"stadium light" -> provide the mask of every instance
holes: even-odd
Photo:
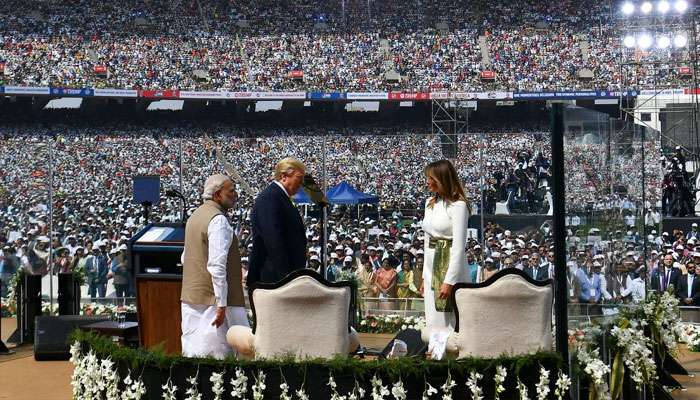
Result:
[[[660,13],[663,14],[667,13],[668,12],[670,8],[670,4],[666,0],[662,0],[657,4],[657,8]]]
[[[624,39],[623,42],[624,46],[628,48],[631,48],[635,46],[636,42],[635,37],[631,35],[627,35]]]
[[[674,47],[679,48],[685,47],[687,44],[687,40],[686,36],[680,34],[674,37]]]
[[[688,7],[688,4],[686,0],[677,0],[674,5],[675,10],[680,13],[682,13],[686,11]]]
[[[650,35],[646,34],[642,34],[637,40],[638,45],[640,49],[648,49],[652,44],[652,39]]]
[[[635,7],[633,6],[635,5],[630,2],[627,2],[623,4],[622,8],[622,12],[626,15],[631,15],[634,11]]]
[[[657,47],[661,49],[665,49],[669,47],[671,45],[671,41],[669,37],[667,36],[662,36],[657,39]]]
[[[652,2],[646,2],[642,3],[640,9],[643,14],[648,14],[652,11],[653,7],[651,3]]]

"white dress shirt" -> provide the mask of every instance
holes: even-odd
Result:
[[[634,303],[639,303],[645,299],[645,290],[646,290],[644,281],[638,277],[631,281],[625,289],[622,289],[621,294],[624,298],[625,297],[631,294],[632,295],[632,299]]]
[[[687,298],[692,298],[692,286],[694,281],[695,275],[693,274],[687,274]]]

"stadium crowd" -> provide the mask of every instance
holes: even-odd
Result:
[[[667,87],[687,84],[665,54],[653,68],[619,69],[623,58],[639,56],[623,50],[619,43],[620,28],[608,1],[568,0],[550,6],[531,0],[521,0],[500,4],[453,3],[442,0],[387,1],[373,2],[346,0],[344,10],[338,1],[303,0],[291,3],[263,1],[176,2],[131,0],[110,4],[73,0],[25,2],[10,0],[0,4],[3,22],[0,26],[0,83],[7,85],[113,88],[252,91],[384,91],[393,90],[416,91],[563,90]],[[481,71],[495,71],[495,80],[482,80]],[[398,72],[401,80],[387,80],[386,72]],[[689,58],[682,50],[672,53],[675,60]],[[579,77],[582,70],[591,70],[592,77]]]
[[[199,203],[204,177],[222,169],[215,152],[220,151],[255,191],[265,186],[276,161],[289,155],[304,160],[310,172],[319,179],[325,175],[329,186],[345,181],[363,191],[379,195],[380,208],[367,207],[360,209],[336,206],[330,220],[330,254],[334,267],[329,269],[329,279],[342,276],[345,261],[366,278],[385,261],[395,268],[397,261],[419,269],[420,221],[425,197],[423,167],[433,160],[442,158],[440,139],[419,128],[314,128],[269,130],[215,126],[210,128],[121,126],[81,128],[70,126],[13,126],[0,128],[0,246],[3,252],[3,282],[20,266],[35,274],[47,274],[49,248],[54,250],[52,271],[85,270],[92,297],[105,295],[108,281],[122,294],[134,294],[124,258],[125,242],[145,224],[140,205],[131,203],[132,176],[142,174],[160,175],[162,189],[177,188],[186,196],[190,211]],[[465,184],[474,214],[480,209],[479,179],[483,174],[494,191],[507,191],[508,176],[525,170],[532,187],[546,186],[550,154],[547,132],[526,132],[466,134],[459,137],[458,155],[455,164]],[[567,144],[567,203],[570,214],[581,214],[585,204],[595,201],[624,227],[622,217],[640,210],[641,196],[630,186],[627,197],[603,197],[601,188],[610,187],[612,176],[597,174],[604,152],[602,145]],[[250,231],[248,219],[254,193],[243,193],[233,216],[245,257]],[[178,221],[180,208],[178,200],[163,196],[160,204],[152,209],[150,221]],[[320,229],[313,212],[305,217],[310,246],[309,265],[319,261]],[[639,159],[625,154],[613,160],[627,176],[620,184],[639,185],[631,173]],[[397,282],[404,284],[413,279],[414,285],[396,287],[404,297],[414,297],[420,273],[406,277],[397,270]],[[528,233],[524,241],[537,240],[539,254],[548,253],[549,239],[542,233]],[[53,224],[49,220],[49,176],[53,175]],[[385,258],[391,246],[394,252],[404,248],[412,255],[395,254],[397,260]],[[647,197],[658,190],[656,180],[648,182]],[[489,253],[474,253],[481,266]],[[658,157],[649,157],[647,168],[653,169]],[[371,247],[384,249],[378,260]],[[375,269],[361,272],[370,260]],[[378,294],[367,287],[366,295]],[[632,223],[630,231],[641,231]],[[502,186],[496,185],[501,174]],[[595,172],[580,172],[588,168]]]

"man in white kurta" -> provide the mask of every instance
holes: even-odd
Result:
[[[201,357],[210,356],[221,359],[233,352],[226,340],[226,334],[229,328],[234,325],[249,326],[242,293],[240,255],[238,249],[238,241],[225,214],[226,210],[232,208],[237,197],[233,184],[229,178],[223,175],[213,175],[206,180],[203,196],[205,201],[193,214],[187,222],[185,238],[185,248],[182,255],[183,271],[183,284],[181,298],[182,328],[182,352],[185,357]]]

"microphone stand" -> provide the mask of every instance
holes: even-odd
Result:
[[[184,226],[186,222],[188,217],[186,214],[187,206],[187,202],[184,196],[177,190],[173,189],[170,189],[166,191],[166,196],[169,197],[176,197],[180,199],[181,201],[181,216],[180,221],[183,226]]]

